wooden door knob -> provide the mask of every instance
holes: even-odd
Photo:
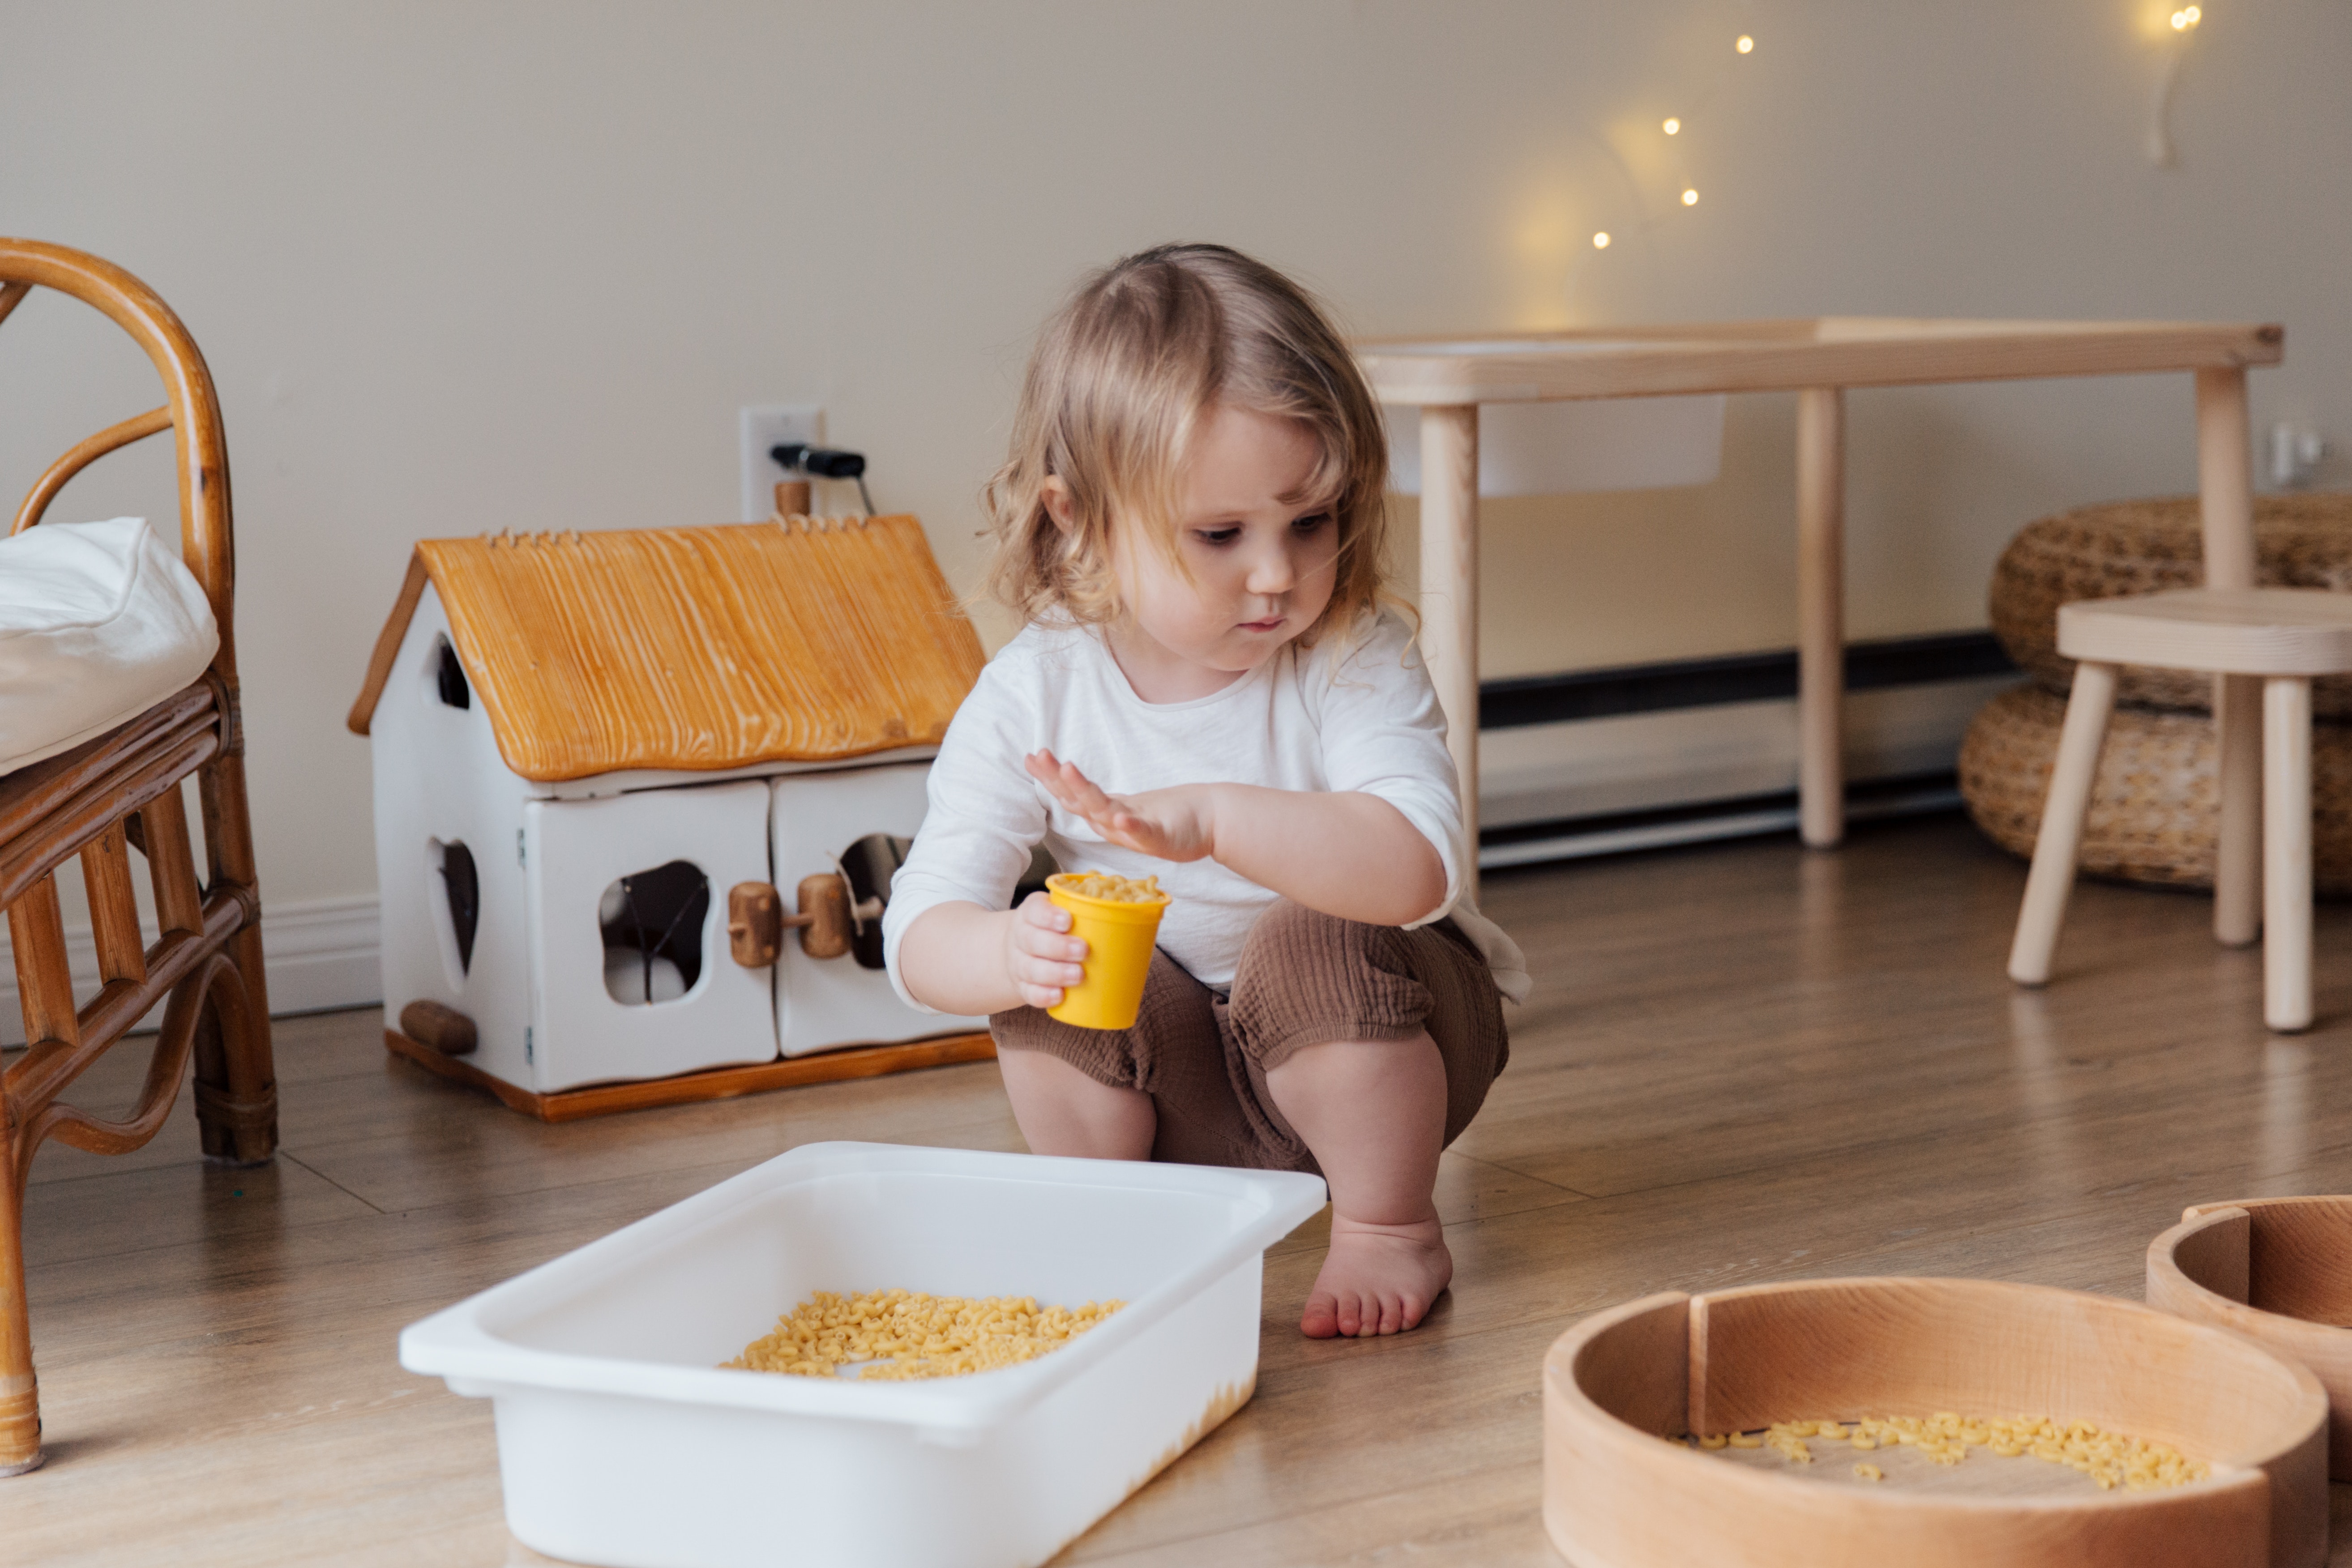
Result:
[[[783,925],[800,929],[803,952],[815,959],[834,959],[850,952],[856,923],[847,885],[841,874],[829,872],[804,877],[796,888],[800,913],[784,919]]]
[[[740,966],[756,968],[773,964],[780,954],[783,920],[778,890],[766,882],[745,882],[735,885],[729,892],[729,931],[730,957]]]
[[[832,959],[848,953],[859,921],[878,918],[883,907],[880,899],[869,899],[853,906],[845,880],[837,873],[827,872],[803,878],[797,888],[798,913],[783,915],[778,889],[763,882],[739,883],[729,891],[730,955],[743,967],[763,967],[778,962],[784,931],[798,930],[803,952],[815,959]]]
[[[432,1000],[417,1000],[405,1005],[399,1016],[401,1033],[449,1057],[471,1054],[478,1047],[477,1026],[469,1016],[445,1004]]]

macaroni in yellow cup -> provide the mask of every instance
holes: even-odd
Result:
[[[1046,879],[1050,900],[1071,914],[1073,933],[1087,942],[1084,982],[1066,990],[1062,1003],[1047,1010],[1055,1019],[1081,1027],[1113,1030],[1131,1027],[1137,1018],[1161,915],[1170,900],[1152,879],[1135,880],[1093,872],[1080,874],[1058,873]]]

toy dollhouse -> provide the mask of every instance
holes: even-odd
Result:
[[[924,814],[928,760],[983,663],[977,635],[955,605],[915,518],[896,515],[634,531],[519,535],[420,542],[349,724],[373,742],[384,1002],[393,1049],[541,1114],[580,1086],[697,1076],[710,1094],[765,1086],[759,1067],[831,1050],[978,1030],[982,1021],[919,1014],[898,1000],[882,971],[879,921],[891,875]]]

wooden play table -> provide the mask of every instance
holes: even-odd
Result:
[[[1357,348],[1382,404],[1419,406],[1422,423],[1422,644],[1448,718],[1471,842],[1476,843],[1478,409],[1488,403],[1786,391],[1798,394],[1797,441],[1801,831],[1805,844],[1826,847],[1842,839],[1843,400],[1846,388],[2169,372],[2194,372],[2207,584],[2221,588],[2254,585],[2246,367],[2278,363],[2284,336],[2279,325],[1827,318],[1370,341]],[[2223,770],[2243,770],[2248,785],[2222,796],[2249,805],[2223,820],[2215,923],[2224,941],[2251,942],[2259,919],[2259,692],[2233,678],[2218,693]]]

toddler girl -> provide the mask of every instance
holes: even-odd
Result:
[[[1167,246],[1127,258],[1088,281],[1046,326],[1025,378],[1009,458],[985,491],[994,552],[990,587],[1027,626],[990,664],[952,722],[930,774],[929,815],[894,884],[884,924],[888,973],[903,997],[923,1009],[990,1016],[1004,1083],[1024,1137],[1035,1152],[1320,1172],[1332,1194],[1331,1248],[1300,1320],[1308,1336],[1391,1334],[1417,1325],[1452,1274],[1432,1194],[1440,1151],[1467,1125],[1508,1055],[1500,1000],[1528,989],[1519,950],[1458,896],[1467,856],[1443,714],[1403,621],[1382,606],[1386,455],[1379,409],[1346,347],[1307,296],[1276,271],[1221,246]],[[1122,1032],[1079,1029],[1045,1015],[1083,975],[1084,944],[1043,892],[1006,908],[1040,840],[1062,868],[1157,877],[1170,897],[1137,1024]]]

